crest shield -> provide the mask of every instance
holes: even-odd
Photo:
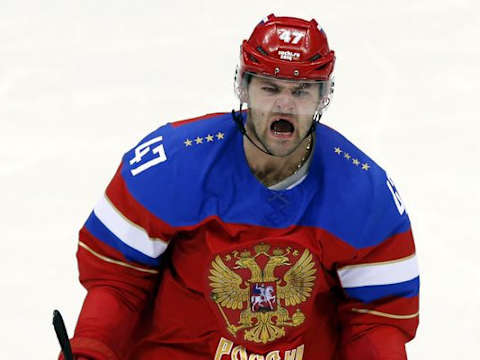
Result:
[[[276,302],[276,286],[275,282],[257,283],[258,282],[251,284],[250,289],[250,307],[252,312],[261,312],[274,311],[277,309]]]

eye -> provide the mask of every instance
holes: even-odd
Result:
[[[308,95],[309,93],[308,91],[301,89],[297,89],[293,91],[292,90],[292,95],[296,96],[297,97],[303,97]]]
[[[263,86],[261,89],[265,92],[269,93],[270,94],[274,94],[278,92],[278,88],[271,86]]]

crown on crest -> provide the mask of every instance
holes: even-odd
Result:
[[[251,255],[250,251],[244,251],[240,253],[240,258],[247,258],[251,257]]]
[[[284,255],[284,251],[282,249],[278,248],[277,248],[273,250],[273,255],[278,256]]]
[[[270,245],[264,243],[260,243],[254,247],[256,253],[258,254],[263,253],[267,253],[269,250],[270,249]]]

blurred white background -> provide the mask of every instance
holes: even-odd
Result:
[[[478,2],[465,0],[343,1],[207,1],[175,2],[119,0],[43,1],[0,0],[0,113],[1,239],[0,359],[54,359],[60,350],[51,323],[52,309],[61,309],[71,336],[85,292],[77,281],[76,259],[77,233],[116,169],[122,154],[143,136],[163,123],[239,107],[233,93],[233,78],[241,41],[248,36],[260,19],[270,13],[316,19],[325,28],[331,46],[336,52],[336,93],[324,121],[340,131],[387,169],[394,179],[406,204],[413,224],[422,275],[421,323],[416,340],[408,345],[409,359],[471,359],[479,357],[480,323],[480,272],[477,267],[480,247],[474,224],[480,212],[479,128],[480,58],[480,19]]]

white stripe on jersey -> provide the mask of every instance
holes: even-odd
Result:
[[[343,288],[350,288],[367,286],[386,285],[390,285],[411,280],[419,275],[416,254],[394,261],[346,266],[338,270],[338,274]]]
[[[150,238],[147,233],[143,228],[132,222],[117,210],[105,194],[97,204],[94,209],[94,212],[97,217],[108,229],[124,243],[138,251],[152,258],[156,258],[166,250],[168,244],[164,240],[158,239]]]

